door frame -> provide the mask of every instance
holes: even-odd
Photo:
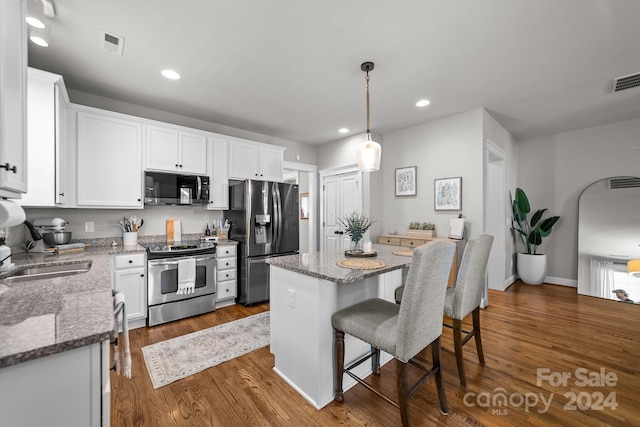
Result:
[[[347,165],[328,169],[320,170],[319,173],[319,188],[323,183],[325,178],[329,176],[341,175],[347,173],[357,172],[361,190],[362,188],[362,173],[359,169],[357,163]],[[325,204],[324,195],[324,191],[320,191],[320,212],[319,225],[320,247],[320,252],[324,251],[324,210]]]
[[[506,257],[506,240],[507,236],[506,229],[507,224],[506,205],[506,156],[505,151],[488,138],[485,140],[484,153],[484,189],[485,193],[484,200],[484,226],[485,232],[494,236],[492,248],[486,275],[485,288],[482,303],[485,308],[488,302],[489,277],[499,278],[499,283],[493,283],[491,289],[504,291],[506,287],[505,275]],[[490,198],[490,202],[486,201]]]
[[[307,164],[287,161],[283,161],[283,170],[288,170],[300,172],[305,172],[309,174],[309,224],[313,224],[309,228],[309,251],[312,252],[318,250],[318,219],[317,204],[319,187],[318,180],[318,171],[316,165]]]

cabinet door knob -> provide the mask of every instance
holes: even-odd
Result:
[[[64,196],[64,193],[59,193],[59,196]]]
[[[178,167],[180,166],[177,164],[175,164],[176,169]]]
[[[128,263],[132,264],[133,262],[133,260],[129,260]]]
[[[140,274],[140,277],[144,277],[145,275],[144,274]]]

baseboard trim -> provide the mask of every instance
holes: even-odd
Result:
[[[565,286],[570,287],[577,288],[577,280],[555,277],[551,276],[547,276],[543,283]],[[505,280],[505,290],[510,286],[516,281],[520,279],[517,275],[513,275]]]

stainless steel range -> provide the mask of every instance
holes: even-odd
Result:
[[[148,310],[147,325],[152,326],[192,316],[215,311],[216,287],[216,244],[211,242],[189,241],[174,244],[158,243],[142,244],[147,248],[148,268]]]

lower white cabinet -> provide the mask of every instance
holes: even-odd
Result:
[[[13,426],[94,427],[110,425],[110,385],[109,370],[110,346],[107,340],[32,360],[0,369],[0,424],[4,426]]]
[[[113,289],[124,294],[125,300],[125,306],[129,327],[130,329],[145,326],[147,315],[147,302],[146,257],[145,253],[133,253],[131,254],[124,254],[112,255],[110,262]]]
[[[217,257],[216,272],[217,281],[216,302],[216,308],[222,307],[235,304],[235,299],[237,295],[237,282],[236,278],[237,264],[236,251],[237,245],[226,245],[218,243],[216,250]]]

